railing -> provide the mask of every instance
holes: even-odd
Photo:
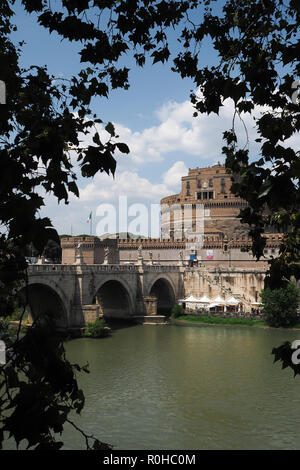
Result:
[[[180,270],[180,266],[176,266],[174,265],[170,266],[158,265],[154,265],[144,264],[143,266],[143,270],[145,271],[164,272],[177,272]]]
[[[251,303],[252,303],[251,299],[245,297],[244,295],[233,293],[231,285],[228,286],[228,282],[226,280],[222,279],[222,283],[219,279],[211,279],[210,276],[209,276],[204,273],[199,274],[211,285],[215,285],[219,287],[219,288],[223,294],[231,295],[238,299],[239,300],[246,306],[251,308]],[[225,282],[227,284],[227,288],[224,284],[221,284]]]
[[[222,277],[222,282],[214,277],[210,277],[214,274],[216,277],[216,271],[212,269],[209,271],[202,268],[189,268],[186,272],[198,272],[201,277],[211,286],[217,286],[221,292],[225,295],[232,296],[238,299],[241,303],[247,307],[251,308],[252,302],[251,298],[240,294],[233,292],[233,287]],[[218,274],[226,273],[228,270],[223,271],[219,270]],[[262,271],[255,270],[260,273]],[[233,272],[238,272],[237,270]],[[251,275],[253,272],[251,270]]]
[[[133,265],[126,265],[112,264],[109,264],[105,265],[81,265],[80,267],[83,272],[85,271],[102,272],[113,272],[111,271],[118,272],[125,272],[123,271],[130,272],[138,272],[138,270],[137,266]]]
[[[190,267],[189,266],[185,267],[185,272],[199,272],[201,275],[201,272],[207,272],[212,274],[217,275],[221,273],[249,273],[254,274],[256,273],[261,274],[265,274],[268,268],[267,267],[260,266],[262,267],[253,268],[249,267],[249,268],[234,266],[229,267],[225,267],[219,266],[217,270],[215,266],[197,267],[198,266]]]
[[[139,272],[139,265],[123,265],[117,264],[99,265],[85,264],[79,265],[45,264],[43,265],[28,265],[28,274],[56,273],[65,273],[69,272],[76,273],[79,267],[83,273],[89,271],[98,272],[132,272],[136,273]],[[170,266],[152,265],[144,264],[140,267],[142,267],[144,271],[165,272],[175,272],[179,271],[179,266]]]
[[[28,274],[43,273],[48,272],[46,273],[53,272],[75,272],[76,270],[76,266],[74,265],[48,264],[40,265],[35,264],[37,265],[29,265],[27,269],[28,269]]]

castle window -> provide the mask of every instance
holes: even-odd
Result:
[[[221,193],[225,193],[225,180],[223,177],[221,180]]]
[[[209,179],[209,187],[213,187],[213,179]]]
[[[189,196],[190,196],[190,184],[189,180],[186,184],[186,195]]]
[[[212,191],[202,191],[197,193],[197,198],[198,200],[202,200],[213,199],[214,197],[214,192]]]
[[[197,180],[197,187],[200,188],[201,188],[201,180]]]

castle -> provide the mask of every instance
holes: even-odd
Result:
[[[218,163],[211,167],[190,169],[187,176],[182,177],[181,193],[166,197],[161,200],[161,239],[133,239],[129,238],[101,239],[97,237],[67,237],[62,239],[62,264],[75,264],[79,244],[82,261],[87,264],[135,264],[139,257],[148,264],[175,265],[181,260],[184,264],[211,267],[267,268],[267,258],[277,257],[282,234],[266,233],[267,242],[263,259],[257,262],[253,257],[251,251],[242,251],[249,249],[252,243],[248,235],[248,227],[241,224],[238,216],[241,208],[246,207],[247,203],[231,193],[231,177],[226,172],[225,166]]]

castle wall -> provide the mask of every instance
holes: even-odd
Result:
[[[194,295],[196,298],[205,295],[212,299],[218,296],[224,298],[228,298],[232,295],[243,300],[248,306],[253,302],[260,302],[260,293],[264,287],[265,269],[253,268],[244,269],[238,268],[231,268],[218,271],[211,269],[207,270],[203,269],[187,269],[184,273],[184,289],[186,295]]]
[[[62,239],[62,264],[74,264],[76,257],[76,248],[80,242],[84,264],[104,264],[104,251],[107,246],[109,250],[108,264],[135,264],[138,260],[138,252],[140,245],[143,260],[146,264],[167,265],[178,265],[182,256],[184,262],[188,263],[190,259],[190,253],[194,251],[199,264],[208,267],[221,266],[219,267],[229,268],[233,266],[246,268],[267,267],[267,260],[272,256],[277,257],[281,238],[279,234],[275,234],[267,235],[267,245],[265,251],[265,257],[257,262],[253,257],[251,251],[245,252],[241,250],[251,246],[251,241],[247,234],[236,234],[230,239],[220,231],[215,230],[204,235],[203,244],[193,240],[183,242],[182,241],[151,239],[123,239],[115,240],[113,239],[101,240],[96,237],[91,237],[87,240],[80,239],[80,237],[68,238]]]
[[[105,249],[109,248],[108,261],[109,264],[119,264],[119,257],[118,244],[117,240],[112,239],[102,240],[97,237],[66,237],[61,239],[62,255],[62,264],[75,264],[76,256],[76,252],[78,252],[78,247],[80,244],[80,249],[83,261],[86,264],[103,264],[105,256]]]

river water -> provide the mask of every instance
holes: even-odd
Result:
[[[84,430],[113,445],[117,449],[191,449],[298,449],[300,445],[300,376],[294,379],[292,369],[282,370],[279,363],[273,364],[272,348],[287,340],[300,339],[300,332],[246,327],[213,326],[189,327],[143,325],[116,330],[111,337],[102,339],[77,339],[66,343],[67,358],[80,364],[89,363],[91,374],[79,374],[78,379],[86,397],[86,404],[80,418],[71,416]],[[66,449],[84,449],[84,441],[73,429],[67,428],[63,436]]]

